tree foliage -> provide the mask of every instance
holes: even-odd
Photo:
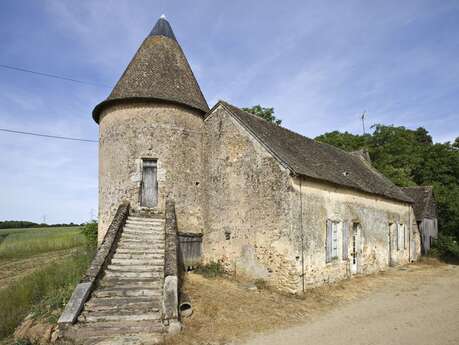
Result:
[[[415,130],[408,129],[404,127],[377,125],[373,126],[374,133],[364,135],[356,135],[346,132],[342,133],[337,131],[326,133],[317,137],[316,140],[336,146],[347,151],[352,151],[360,149],[368,149],[373,165],[381,172],[399,186],[432,185],[436,199],[439,217],[439,228],[444,235],[451,236],[459,240],[459,137],[452,143],[433,143],[432,139],[427,130],[421,127]]]
[[[260,117],[264,119],[269,122],[276,123],[274,124],[280,125],[282,121],[274,116],[274,108],[267,108],[263,107],[260,105],[255,105],[255,106],[248,108],[243,108],[241,109],[245,111]]]

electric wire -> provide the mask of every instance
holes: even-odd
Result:
[[[10,70],[33,74],[50,78],[64,80],[81,84],[83,84],[102,87],[107,88],[111,88],[111,86],[105,84],[94,82],[81,80],[68,77],[62,76],[55,74],[46,73],[32,70],[13,66],[10,65],[0,64],[0,68],[8,69]]]
[[[53,139],[76,141],[85,142],[98,143],[98,140],[87,139],[81,138],[77,138],[64,136],[50,135],[39,133],[22,131],[0,128],[0,131],[10,133],[25,135],[29,135],[33,136],[42,137]]]

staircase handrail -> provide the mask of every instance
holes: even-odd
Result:
[[[104,270],[109,263],[116,249],[116,243],[117,243],[129,213],[129,202],[123,202],[118,208],[116,213],[106,233],[102,242],[98,248],[95,256],[85,274],[75,289],[63,312],[58,321],[59,324],[74,324],[76,321],[91,293],[95,286],[96,281],[100,278]]]

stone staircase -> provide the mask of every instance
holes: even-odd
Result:
[[[79,341],[78,344],[124,344],[126,340],[131,344],[136,338],[140,339],[138,344],[153,344],[159,341],[164,330],[161,319],[164,275],[165,245],[164,219],[159,217],[151,218],[130,215],[125,224],[113,255],[109,264],[78,318],[78,322],[66,331],[66,336]]]

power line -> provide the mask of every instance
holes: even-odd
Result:
[[[85,81],[59,75],[40,72],[22,68],[8,65],[0,64],[0,67],[6,69],[23,72],[47,77],[57,79],[69,81],[81,84],[85,84],[89,85],[102,87],[111,88],[111,86],[105,84],[94,82],[89,81]]]
[[[40,137],[42,137],[54,139],[68,140],[75,141],[87,142],[98,143],[98,141],[89,139],[77,138],[62,136],[49,135],[38,133],[29,132],[12,130],[8,129],[0,128],[0,131],[17,134],[28,135]]]

